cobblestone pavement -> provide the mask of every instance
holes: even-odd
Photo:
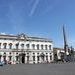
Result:
[[[4,65],[2,68],[0,65],[0,75],[75,75],[75,63],[70,63],[66,64],[33,64],[35,65],[28,64],[24,64],[10,65]]]

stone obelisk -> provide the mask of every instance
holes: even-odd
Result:
[[[64,43],[64,49],[65,53],[64,56],[65,62],[67,59],[68,54],[69,56],[68,47],[66,36],[64,25],[63,26],[63,31]]]

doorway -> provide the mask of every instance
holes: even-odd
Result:
[[[24,65],[25,61],[25,54],[23,53],[22,52],[19,56],[20,63],[23,63]]]
[[[25,63],[25,54],[22,54],[22,63]]]

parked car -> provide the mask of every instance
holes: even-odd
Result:
[[[5,61],[2,61],[3,65],[5,64]]]
[[[4,65],[3,62],[0,61],[0,66],[3,66]]]

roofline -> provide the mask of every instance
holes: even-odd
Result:
[[[44,41],[53,42],[53,41],[46,38],[35,37],[31,37],[27,36],[27,38],[35,39],[36,40],[40,40]],[[5,36],[12,37],[18,37],[18,35],[14,35],[13,33],[13,35],[9,34],[0,34],[0,36],[4,36],[5,38]],[[11,39],[11,38],[10,37],[10,39]]]
[[[53,49],[64,50],[63,48],[54,47]]]

